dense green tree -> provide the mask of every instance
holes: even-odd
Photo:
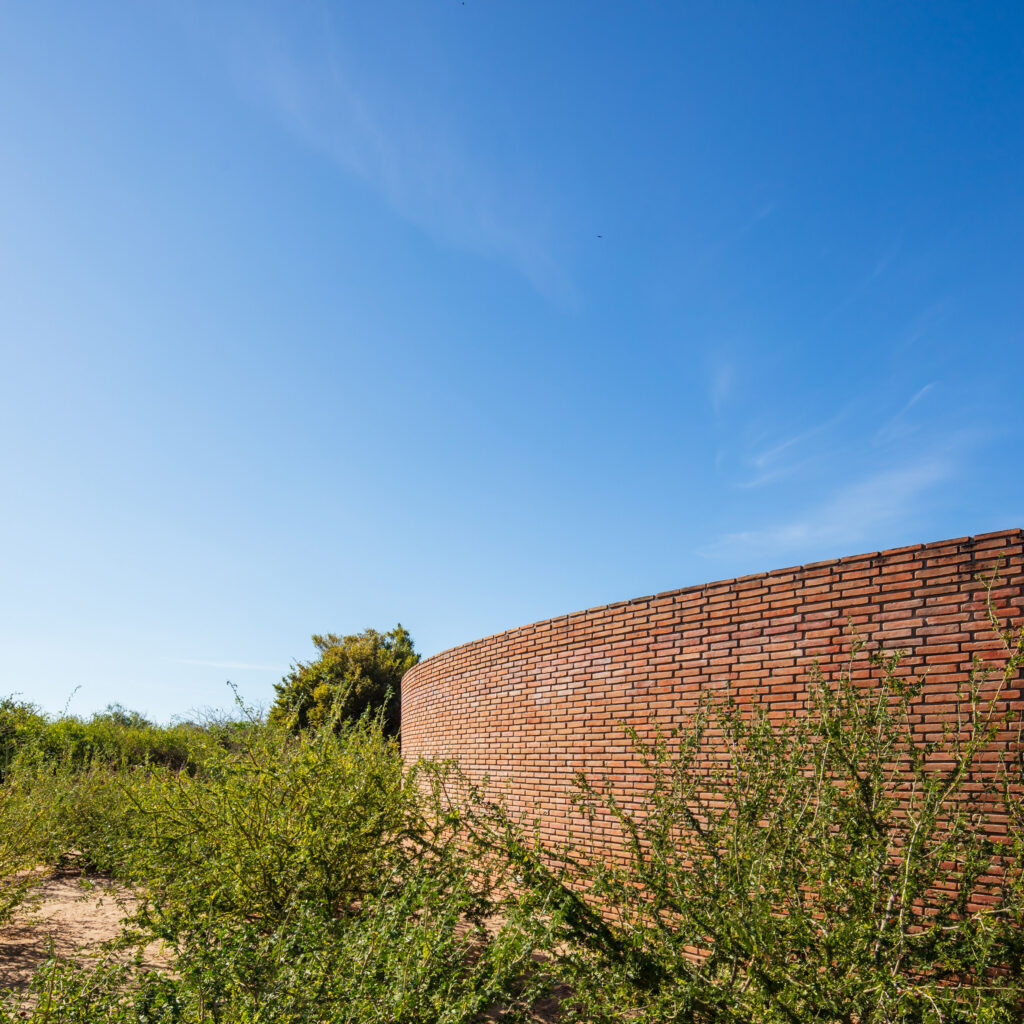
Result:
[[[275,688],[277,695],[270,713],[271,721],[290,724],[294,729],[317,728],[328,722],[357,718],[365,712],[382,710],[385,730],[393,736],[399,731],[400,687],[402,675],[420,660],[408,631],[399,624],[386,634],[370,628],[358,634],[340,636],[333,634],[315,635],[311,638],[320,655],[308,663],[298,662]]]

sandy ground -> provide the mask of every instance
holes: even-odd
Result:
[[[0,990],[11,989],[23,993],[33,972],[53,953],[61,956],[74,956],[79,959],[102,955],[102,943],[119,936],[122,920],[134,909],[131,895],[115,888],[106,880],[92,875],[48,873],[35,893],[35,899],[19,909],[13,921],[0,929]],[[159,948],[153,946],[146,950],[146,962],[153,966],[162,966],[166,960]]]

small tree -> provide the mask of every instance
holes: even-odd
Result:
[[[320,655],[308,663],[298,662],[275,688],[277,695],[270,713],[271,721],[290,724],[296,731],[321,726],[332,721],[355,719],[367,711],[382,711],[385,731],[396,736],[399,726],[401,676],[420,660],[409,632],[399,624],[386,634],[370,628],[358,634],[339,636],[332,633],[311,637]]]

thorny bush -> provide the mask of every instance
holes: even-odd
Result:
[[[601,781],[580,778],[578,800],[586,817],[608,812],[620,827],[627,860],[594,859],[578,865],[579,881],[612,922],[616,942],[571,953],[565,958],[582,1019],[597,1021],[764,1022],[873,1022],[1019,1021],[1024,1013],[1021,948],[1024,811],[1020,731],[1006,709],[1019,706],[1024,630],[999,630],[1008,657],[996,677],[978,660],[957,697],[958,719],[936,732],[924,733],[922,710],[924,676],[903,674],[900,653],[871,652],[854,636],[851,663],[834,683],[813,672],[805,712],[788,720],[769,716],[763,707],[743,708],[732,694],[706,697],[685,730],[644,740],[629,731],[648,787],[632,802]],[[874,686],[854,681],[853,667],[865,657],[876,670]],[[992,838],[1008,817],[1006,841]]]

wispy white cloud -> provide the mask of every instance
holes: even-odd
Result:
[[[850,401],[830,417],[803,429],[790,433],[742,458],[738,464],[741,468],[734,486],[740,489],[752,489],[774,484],[804,473],[826,462],[834,462],[838,452],[846,449],[855,460],[859,444],[853,439],[860,437],[859,449],[862,453],[867,447],[882,448],[903,440],[917,429],[911,411],[936,388],[937,382],[933,381],[917,389],[896,411],[885,418],[878,401]],[[884,419],[880,427],[872,427],[880,419]]]
[[[384,199],[399,215],[445,243],[509,263],[547,297],[571,303],[577,298],[570,278],[553,254],[543,198],[513,169],[485,165],[473,156],[441,108],[430,100],[430,91],[405,90],[400,103],[388,96],[388,81],[356,66],[341,50],[337,34],[327,17],[317,49],[290,47],[280,25],[248,26],[243,45],[234,48],[236,76],[241,88],[269,111],[291,135],[333,162],[342,173],[360,180]]]
[[[936,382],[933,381],[919,389],[908,401],[898,415],[904,414],[934,388]]]
[[[745,479],[738,481],[736,485],[741,488],[756,488],[792,476],[815,461],[819,453],[815,452],[810,444],[826,436],[847,418],[850,409],[844,408],[828,419],[785,437],[750,457],[748,461],[753,473]]]
[[[875,443],[880,444],[888,443],[911,432],[912,428],[907,424],[907,413],[930,392],[934,389],[936,382],[932,381],[916,391],[897,413],[879,427],[874,436]]]
[[[789,552],[824,545],[846,546],[857,542],[879,526],[904,520],[920,508],[926,492],[952,478],[957,470],[955,460],[949,455],[931,454],[915,462],[872,474],[839,489],[829,498],[787,521],[766,527],[726,534],[700,549],[699,553],[708,557],[720,557],[727,554],[755,554],[774,557]]]
[[[255,663],[227,660],[220,660],[181,658],[174,660],[178,664],[241,671],[269,671],[278,672],[283,670],[281,665]]]

